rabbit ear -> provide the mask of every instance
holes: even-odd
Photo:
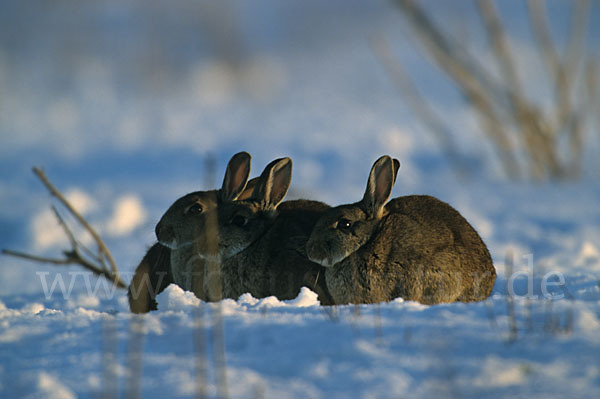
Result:
[[[226,202],[236,200],[242,193],[247,183],[250,171],[251,156],[246,152],[241,152],[234,155],[229,162],[226,171],[220,194],[221,201]]]
[[[387,155],[379,158],[374,164],[371,170],[367,184],[367,187],[363,198],[360,204],[362,209],[372,218],[378,218],[387,200],[391,194],[392,189],[395,179],[395,171],[393,159]]]
[[[246,200],[252,197],[253,194],[258,182],[259,182],[260,177],[255,177],[247,182],[243,192],[238,196],[237,200]]]
[[[396,179],[397,177],[398,171],[400,167],[400,162],[398,159],[394,158],[392,159],[393,163],[394,171],[394,176],[392,185],[395,184]]]
[[[268,206],[276,207],[283,199],[287,193],[291,182],[292,170],[292,160],[287,157],[272,161],[269,165],[267,165],[261,175],[252,195],[252,199],[265,202]]]

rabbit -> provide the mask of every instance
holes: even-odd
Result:
[[[326,211],[317,222],[306,245],[307,255],[309,259],[326,267],[326,283],[335,304],[386,302],[399,297],[427,304],[461,301],[466,302],[483,300],[489,296],[494,284],[496,273],[487,247],[472,226],[451,206],[431,196],[414,195],[395,198],[386,204],[392,190],[399,163],[388,156],[382,156],[373,164],[363,199],[356,203],[337,206]]]
[[[157,309],[155,297],[165,289],[169,284],[174,283],[190,290],[191,285],[187,274],[181,275],[186,270],[176,269],[173,274],[171,258],[175,258],[177,264],[179,258],[189,258],[185,253],[191,251],[191,247],[182,246],[188,249],[171,249],[178,246],[173,243],[172,231],[163,231],[161,236],[166,236],[167,244],[156,243],[150,248],[136,269],[128,290],[128,297],[131,311],[135,313],[144,313]],[[166,214],[175,223],[184,223],[186,218],[198,218],[202,214],[214,209],[218,206],[222,190],[230,190],[232,186],[237,185],[236,181],[242,181],[244,186],[235,188],[244,190],[239,194],[229,192],[229,195],[240,198],[249,198],[258,179],[252,179],[246,183],[250,167],[251,156],[245,152],[240,152],[231,158],[227,170],[224,185],[221,191],[215,190],[193,192],[178,199],[169,209]],[[204,277],[204,272],[200,264],[200,270],[191,270]],[[157,235],[159,229],[157,224]],[[191,262],[188,266],[193,266]]]
[[[223,215],[219,222],[219,226],[223,247],[230,246],[244,249],[234,254],[222,253],[223,261],[221,265],[223,293],[227,297],[236,298],[247,292],[258,298],[274,295],[281,300],[294,299],[303,285],[316,292],[321,305],[329,305],[333,304],[325,283],[323,267],[307,259],[305,248],[305,244],[317,220],[329,206],[321,202],[308,200],[298,200],[281,202],[287,192],[291,181],[292,161],[288,157],[273,161],[269,164],[259,178],[252,196],[246,201],[238,201],[230,206],[218,210]],[[255,241],[243,241],[243,237],[236,231],[241,228],[235,223],[227,224],[228,219],[233,221],[241,214],[248,219],[248,224],[266,218],[268,222],[263,234]]]
[[[175,201],[164,214],[157,225],[155,231],[159,243],[169,248],[171,253],[170,262],[174,282],[185,290],[194,292],[200,299],[210,300],[204,279],[206,273],[204,268],[210,267],[214,262],[207,262],[212,257],[197,254],[214,254],[217,248],[218,237],[217,222],[217,211],[219,207],[230,203],[243,196],[248,197],[244,192],[250,171],[251,156],[245,152],[240,152],[232,157],[228,164],[222,186],[220,190],[201,191],[188,194]],[[196,230],[192,231],[188,226],[193,226]]]
[[[280,299],[296,298],[303,284],[316,291],[322,304],[331,304],[324,280],[324,269],[306,258],[304,245],[318,217],[328,206],[317,201],[302,200],[282,202],[290,185],[292,164],[291,159],[283,158],[271,162],[256,181],[256,186],[250,196],[243,198],[231,196],[228,201],[223,201],[215,211],[212,219],[217,223],[217,234],[208,234],[204,225],[194,220],[175,226],[164,216],[159,225],[164,225],[156,230],[170,229],[175,233],[172,237],[177,243],[194,242],[193,250],[177,260],[172,257],[172,262],[189,263],[191,259],[202,259],[205,263],[203,285],[193,289],[197,296],[207,300],[218,300],[223,297],[236,299],[241,295],[248,292],[258,298],[274,295]],[[168,237],[158,234],[159,241],[163,242]]]

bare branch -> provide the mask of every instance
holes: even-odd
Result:
[[[551,133],[554,137],[570,114],[571,106],[569,92],[569,83],[564,69],[559,56],[552,39],[547,19],[547,12],[545,6],[545,2],[538,0],[528,0],[529,16],[532,29],[543,59],[549,70],[549,73],[554,82],[555,110],[554,115],[555,119],[552,124],[551,129]]]
[[[497,105],[504,106],[501,93],[505,90],[499,89],[492,79],[479,68],[475,67],[476,63],[472,59],[465,61],[464,51],[460,51],[459,47],[450,42],[444,34],[439,30],[422,9],[411,0],[399,0],[395,2],[401,7],[424,46],[432,56],[438,66],[443,70],[458,84],[459,88],[466,98],[476,109],[485,131],[490,137],[494,143],[505,171],[509,177],[514,178],[518,177],[520,173],[517,160],[514,154],[514,148],[505,126],[497,112]]]
[[[545,7],[545,2],[540,0],[528,0],[529,15],[534,35],[545,62],[545,64],[549,66],[550,72],[554,77],[559,85],[558,81],[562,79],[560,75],[562,70],[558,54],[554,46],[548,25],[547,14]]]
[[[102,257],[94,253],[79,241],[75,237],[73,233],[64,220],[64,219],[60,214],[55,206],[52,206],[52,209],[59,223],[63,229],[69,240],[71,244],[73,250],[77,250],[78,254],[80,249],[88,256],[98,263],[102,265],[105,270],[106,266]]]
[[[97,243],[99,255],[106,258],[116,279],[120,280],[118,269],[112,255],[99,235],[83,217],[80,213],[76,211],[60,192],[52,185],[45,175],[43,170],[34,167],[33,172],[35,173],[52,195],[56,197],[77,220],[90,234],[96,243]]]
[[[408,102],[409,105],[422,121],[436,136],[443,150],[459,172],[464,173],[466,169],[461,161],[457,147],[452,138],[451,130],[435,112],[432,108],[419,92],[410,78],[402,66],[402,64],[395,59],[388,43],[382,36],[371,37],[370,44],[372,49],[398,90]]]
[[[586,35],[589,18],[589,10],[590,0],[577,0],[574,4],[572,19],[570,25],[569,41],[568,41],[564,64],[566,69],[567,81],[571,81],[579,63],[584,58],[583,54],[585,50]]]
[[[575,176],[579,173],[584,134],[593,104],[583,103],[578,91],[587,89],[578,84],[581,62],[587,62],[585,41],[587,32],[589,0],[578,0],[573,4],[570,30],[565,53],[561,58],[549,29],[545,4],[540,0],[528,0],[530,24],[543,60],[548,67],[548,74],[554,93],[554,103],[549,111],[528,95],[527,88],[520,79],[517,58],[520,54],[512,54],[508,35],[493,0],[475,0],[484,31],[489,40],[499,76],[495,76],[487,65],[482,65],[464,39],[458,40],[443,29],[443,22],[430,17],[421,4],[414,0],[394,0],[396,4],[408,21],[417,40],[434,64],[450,78],[473,108],[482,125],[483,131],[493,144],[506,174],[513,179],[519,177],[521,169],[519,163],[523,160],[527,162],[524,169],[535,179],[558,179]],[[436,125],[413,94],[410,94],[413,109],[419,109],[419,117],[431,127]],[[406,93],[411,91],[406,82],[401,82]],[[400,76],[403,71],[395,67],[396,75]],[[589,74],[589,65],[585,63],[585,71]],[[568,143],[568,149],[564,149],[564,143]],[[440,126],[436,135],[440,137]]]
[[[578,104],[573,104],[572,92],[576,82],[577,73],[583,61],[583,83],[587,83],[587,72],[588,64],[585,63],[585,45],[588,22],[589,0],[579,0],[574,4],[571,25],[571,29],[569,35],[569,39],[563,61],[567,85],[564,95],[566,96],[566,104],[572,108],[563,110],[561,116],[567,121],[570,115],[571,122],[565,132],[568,136],[570,140],[570,172],[572,176],[577,175],[581,173],[581,160],[583,145],[583,133],[588,122],[588,115],[594,115],[594,106],[593,102],[588,103],[584,102],[581,107],[582,111],[579,111],[580,107]]]
[[[62,217],[55,206],[52,206],[51,208],[60,225],[67,236],[71,244],[72,248],[74,248],[77,246],[77,242],[71,230],[70,230]]]
[[[439,29],[431,18],[412,0],[396,0],[395,2],[404,12],[416,33],[438,65],[452,77],[460,81],[467,86],[478,86],[479,90],[488,92],[498,100],[501,100],[504,96],[505,87],[497,82],[487,70],[481,66],[477,59],[468,52],[462,42],[458,41],[449,34]]]
[[[72,251],[64,251],[65,258],[59,259],[28,254],[23,252],[6,249],[2,249],[2,254],[19,258],[40,263],[47,263],[57,265],[74,265],[76,264],[82,266],[97,275],[102,276],[113,282],[120,288],[127,288],[127,285],[121,280],[114,277],[110,272],[95,265],[82,258],[81,257],[78,252]]]
[[[2,254],[41,263],[49,263],[57,265],[61,265],[72,264],[73,262],[71,259],[67,258],[62,259],[50,258],[34,255],[29,254],[17,251],[7,249],[3,249]]]
[[[595,115],[596,117],[594,121],[596,129],[595,128],[596,133],[600,132],[600,92],[598,82],[599,68],[595,58],[589,58],[586,64],[585,75],[585,83],[587,95],[587,102],[591,115]],[[600,134],[597,134],[597,139],[600,139]]]
[[[97,244],[98,248],[98,254],[95,254],[77,241],[74,234],[58,211],[56,207],[52,205],[52,210],[69,241],[72,249],[63,251],[65,257],[61,259],[39,256],[6,249],[2,250],[3,254],[36,262],[53,264],[58,265],[67,265],[76,264],[81,266],[97,275],[102,276],[113,282],[118,288],[127,288],[127,284],[120,278],[118,270],[110,252],[100,237],[84,218],[79,214],[62,194],[50,182],[41,169],[33,168],[34,172],[53,196],[57,198],[77,220],[91,235]],[[93,260],[86,259],[82,254],[82,251]],[[110,269],[106,264],[107,260],[110,265]]]
[[[521,137],[530,156],[531,165],[534,176],[540,178],[546,173],[545,168],[549,168],[553,175],[560,174],[560,166],[553,140],[556,135],[556,128],[547,123],[541,110],[529,101],[523,93],[516,69],[516,65],[509,47],[509,43],[498,13],[491,0],[478,0],[477,4],[489,38],[494,50],[494,54],[499,65],[505,82],[509,89],[507,93],[511,116],[515,124],[519,128]],[[550,54],[554,49],[550,41]]]
[[[565,134],[570,132],[569,127],[582,125],[583,121],[569,121],[573,116],[573,110],[572,91],[575,85],[577,71],[580,63],[583,59],[588,18],[587,14],[589,6],[589,0],[580,0],[574,3],[567,47],[562,61],[554,45],[548,24],[545,3],[539,0],[528,0],[530,21],[532,28],[545,62],[554,81],[556,102],[554,115],[556,119],[552,128],[552,134],[564,129]],[[578,114],[579,118],[583,114]]]
[[[505,83],[507,83],[509,88],[508,93],[513,102],[518,103],[523,97],[521,92],[519,78],[516,70],[515,63],[510,50],[508,40],[497,12],[491,0],[478,0],[477,3],[485,27],[494,49],[494,54],[501,68]]]

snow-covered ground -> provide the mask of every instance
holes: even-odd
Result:
[[[206,305],[173,285],[158,298],[159,311],[141,317],[129,313],[125,294],[77,268],[33,264],[4,256],[0,257],[0,398],[134,397],[139,392],[143,398],[222,396],[241,398],[378,398],[415,397],[600,398],[600,193],[597,137],[589,137],[580,181],[555,183],[506,182],[467,107],[409,43],[401,16],[386,2],[335,1],[327,2],[226,2],[228,8],[219,9],[197,2],[180,2],[176,8],[161,1],[55,2],[22,2],[10,0],[0,6],[0,247],[56,256],[69,245],[49,210],[51,199],[30,172],[31,166],[44,166],[49,177],[102,234],[127,280],[154,237],[153,226],[173,200],[184,193],[218,185],[230,155],[244,149],[253,155],[253,176],[273,158],[288,155],[294,160],[293,186],[288,198],[309,197],[335,205],[360,199],[372,161],[385,152],[399,158],[402,164],[393,195],[424,193],[434,195],[453,205],[476,227],[491,251],[498,277],[492,296],[483,303],[428,306],[398,300],[381,305],[320,307],[313,293],[306,289],[292,302],[248,297]],[[457,175],[431,135],[424,130],[392,86],[368,44],[372,35],[384,35],[391,43],[424,92],[456,128],[456,140],[471,171],[468,176]],[[520,54],[530,54],[523,5],[501,3]],[[473,12],[469,2],[436,2],[436,14],[462,35],[468,33],[457,21]],[[548,2],[556,37],[564,41],[565,2]],[[598,43],[600,24],[591,23],[588,44]],[[523,71],[535,85],[540,71],[534,67]],[[223,35],[223,26],[236,26],[235,33]],[[589,18],[599,15],[595,3]]]

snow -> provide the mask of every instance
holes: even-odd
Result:
[[[518,298],[515,305],[518,339],[510,341],[505,297],[497,293],[485,303],[426,306],[400,300],[385,304],[366,306],[343,306],[327,310],[316,305],[314,293],[305,288],[297,300],[281,302],[273,298],[257,300],[246,295],[238,301],[226,300],[218,304],[203,304],[176,286],[170,286],[159,298],[159,311],[142,317],[127,313],[125,309],[99,312],[82,308],[56,310],[37,307],[18,310],[0,306],[3,334],[0,344],[11,349],[10,366],[3,369],[5,394],[8,398],[20,394],[44,396],[51,387],[56,395],[74,392],[81,396],[98,395],[106,384],[106,375],[97,376],[110,354],[109,340],[115,340],[117,376],[122,385],[129,379],[128,369],[137,340],[143,340],[142,393],[144,397],[160,397],[171,394],[193,396],[197,388],[196,355],[209,365],[205,378],[209,392],[216,392],[216,335],[219,319],[224,323],[228,389],[231,397],[247,397],[259,392],[266,397],[385,397],[390,393],[426,398],[438,395],[463,397],[502,396],[594,397],[599,393],[597,353],[600,349],[598,304],[579,300],[557,302],[536,298],[529,303]],[[204,338],[206,347],[198,348],[193,342],[199,334]],[[35,386],[28,383],[32,377],[44,382]]]
[[[64,231],[57,221],[53,211],[49,208],[45,208],[37,213],[32,219],[31,228],[34,238],[36,249],[41,250],[47,249],[56,246],[63,246],[68,245],[68,240],[64,233]],[[69,190],[65,193],[65,197],[82,215],[87,216],[91,210],[97,209],[97,205],[91,196],[79,189],[75,188]],[[85,235],[86,243],[90,244],[90,237]],[[81,230],[78,232],[81,237]]]
[[[116,236],[125,236],[144,223],[146,216],[146,212],[140,199],[135,195],[129,194],[131,195],[126,195],[116,200],[113,212],[113,214],[107,223],[106,229],[107,233]]]
[[[158,305],[161,310],[184,310],[194,306],[199,306],[200,301],[193,293],[186,291],[175,285],[170,285],[158,298]]]
[[[15,0],[0,4],[0,247],[57,257],[69,244],[48,206],[55,203],[30,173],[31,166],[43,166],[48,176],[106,240],[126,282],[154,238],[154,224],[173,201],[185,193],[219,186],[228,157],[242,149],[251,152],[253,177],[272,159],[289,155],[295,163],[289,199],[305,197],[335,204],[360,200],[372,162],[385,152],[401,160],[401,166],[393,195],[432,194],[453,205],[473,224],[490,249],[499,278],[489,299],[480,303],[427,306],[399,299],[384,304],[321,307],[315,293],[304,287],[295,300],[243,296],[208,305],[173,284],[157,298],[159,310],[142,316],[129,313],[126,293],[74,266],[39,265],[0,255],[0,398],[175,397],[288,398],[438,398],[600,398],[600,195],[597,136],[587,135],[581,180],[550,183],[504,180],[472,112],[409,42],[403,21],[387,2],[334,1],[293,3],[270,0],[228,3],[240,29],[237,42],[211,47],[220,28],[196,17],[209,14],[210,6],[200,2],[171,3],[114,0],[78,5],[78,18],[73,18],[72,4],[37,4],[37,8]],[[425,95],[457,131],[455,139],[469,167],[468,176],[457,174],[437,143],[412,114],[373,55],[367,40],[374,34],[388,38]],[[519,3],[495,2],[509,22],[516,55],[526,55],[522,81],[551,98],[527,33],[526,14]],[[565,40],[564,18],[568,13],[563,2],[548,2],[554,36]],[[436,10],[450,21],[472,12],[469,2],[438,3]],[[599,24],[590,24],[589,43],[597,42]],[[243,49],[236,58],[226,52],[231,46]],[[596,4],[589,10],[592,19],[599,14]],[[483,48],[482,63],[493,57]]]
[[[38,382],[39,396],[35,395],[31,397],[36,397],[52,399],[73,399],[77,397],[74,393],[50,375],[44,372],[40,372]]]

